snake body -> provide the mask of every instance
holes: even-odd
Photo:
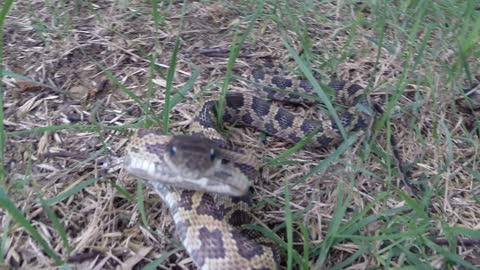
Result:
[[[205,102],[191,125],[191,135],[172,136],[163,134],[160,129],[140,129],[127,146],[124,166],[128,172],[146,181],[149,186],[160,195],[172,214],[178,236],[198,269],[247,269],[266,270],[279,268],[279,255],[277,249],[256,241],[256,235],[247,230],[241,229],[241,225],[250,222],[249,207],[251,203],[251,198],[248,192],[251,182],[257,178],[256,160],[244,150],[228,145],[216,129],[216,122],[218,99]],[[254,127],[293,143],[297,143],[314,130],[319,130],[306,147],[323,147],[336,145],[344,139],[335,121],[326,114],[321,114],[318,119],[312,120],[299,117],[286,110],[259,97],[236,92],[227,93],[222,113],[223,121]],[[316,102],[304,96],[316,96],[312,86],[308,81],[297,79],[277,65],[267,63],[255,68],[251,74],[251,79],[256,86],[257,94],[273,100],[311,104]],[[335,101],[345,108],[338,116],[346,132],[364,133],[373,120],[372,105],[361,86],[340,81],[332,81],[329,86],[335,90]],[[456,101],[459,106],[473,113],[480,111],[480,87],[476,85],[465,91],[465,96]]]
[[[129,173],[146,181],[161,197],[168,207],[174,220],[177,233],[187,251],[199,269],[278,269],[279,265],[278,253],[273,247],[257,242],[248,231],[242,231],[238,226],[249,222],[248,208],[252,202],[248,191],[252,181],[257,177],[256,160],[243,150],[229,145],[217,131],[217,117],[218,100],[210,100],[204,104],[191,125],[191,135],[175,136],[165,135],[158,129],[140,129],[126,148],[125,167]],[[222,113],[224,122],[256,127],[270,134],[294,143],[298,142],[314,131],[319,130],[308,143],[307,147],[324,147],[338,144],[344,139],[336,123],[326,114],[322,114],[319,119],[312,120],[299,117],[289,111],[259,97],[237,92],[231,92],[226,95]],[[295,78],[276,65],[264,65],[253,70],[251,77],[259,95],[265,96],[271,99],[292,102],[315,103],[293,93],[301,93],[315,97],[314,89],[308,81]],[[346,132],[362,133],[366,131],[372,121],[371,104],[364,91],[360,86],[340,81],[332,81],[329,86],[335,90],[336,102],[346,107],[338,116]],[[210,194],[212,191],[223,195]]]

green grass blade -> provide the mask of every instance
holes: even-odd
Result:
[[[464,260],[459,256],[446,250],[442,247],[438,245],[427,239],[425,239],[425,244],[432,249],[454,263],[456,265],[465,267],[467,269],[478,270],[478,268],[474,265]]]
[[[471,238],[476,239],[480,239],[480,231],[478,230],[463,227],[459,227],[455,226],[447,229],[452,233],[457,236],[460,235],[464,235]]]
[[[4,69],[3,72],[4,77],[8,77],[16,79],[18,79],[30,82],[48,88],[55,89],[57,88],[53,85],[45,84],[34,80],[28,77],[24,76],[20,74],[15,73],[7,69]]]
[[[3,265],[5,262],[6,247],[8,239],[8,232],[10,231],[10,227],[11,221],[10,216],[7,215],[5,218],[4,223],[5,225],[3,229],[2,240],[0,246],[0,265]]]
[[[419,204],[413,199],[402,191],[398,189],[397,192],[398,195],[411,207],[415,210],[416,214],[420,217],[424,219],[429,219],[429,215],[425,211],[420,204]]]
[[[316,79],[311,71],[311,70],[290,45],[286,37],[282,34],[282,39],[285,46],[290,54],[294,59],[302,71],[304,75],[312,85],[321,100],[334,120],[340,132],[345,140],[348,138],[347,134],[340,120],[336,111],[327,95],[327,91],[322,88],[320,84]]]
[[[12,136],[17,136],[36,135],[47,132],[53,132],[61,130],[67,130],[90,131],[95,131],[100,132],[99,126],[95,125],[53,125],[49,126],[24,130],[8,132],[7,135]],[[136,123],[119,126],[102,126],[103,129],[108,130],[125,130],[131,128],[138,128],[143,126],[143,121],[141,121]]]
[[[447,126],[443,119],[439,119],[439,124],[443,130],[444,136],[445,134],[445,139],[447,146],[447,158],[446,163],[444,166],[445,168],[449,167],[454,160],[453,146],[452,137],[448,127]]]
[[[259,232],[264,236],[272,240],[277,244],[279,245],[281,249],[286,250],[288,250],[288,244],[275,233],[261,226],[249,224],[245,224],[247,225],[241,226],[249,229],[254,230]],[[302,256],[294,249],[292,249],[292,257],[295,261],[297,264],[302,265]]]
[[[325,237],[325,241],[323,242],[323,246],[318,257],[317,261],[317,265],[318,269],[323,269],[323,266],[328,256],[328,252],[332,246],[335,238],[340,227],[342,218],[343,217],[351,199],[350,192],[344,201],[344,192],[343,185],[339,183],[337,190],[337,201],[333,215],[331,220],[329,224],[327,233]]]
[[[313,137],[319,132],[319,128],[315,128],[309,135],[304,138],[299,142],[292,147],[286,150],[279,155],[277,156],[273,159],[261,165],[262,167],[265,166],[277,166],[284,161],[284,159],[300,150],[309,142],[310,142]]]
[[[423,234],[428,231],[427,225],[423,225],[423,226],[404,232],[395,233],[372,236],[354,235],[339,234],[335,235],[336,241],[342,241],[346,239],[365,241],[383,241],[404,240],[409,238],[414,239],[419,237]]]
[[[301,231],[303,236],[303,243],[304,241],[303,248],[303,262],[301,269],[304,270],[308,270],[309,268],[310,248],[309,243],[310,235],[308,230],[305,224],[301,223],[300,226]]]
[[[55,262],[58,266],[63,263],[62,259],[49,247],[48,242],[44,239],[42,237],[34,227],[30,223],[23,214],[7,196],[4,192],[4,190],[0,188],[0,207],[7,211],[10,215],[12,219],[24,228],[31,236]]]
[[[184,100],[187,93],[189,91],[192,89],[195,82],[200,75],[201,74],[201,70],[202,69],[198,68],[194,70],[194,71],[187,82],[183,85],[181,89],[172,97],[171,102],[171,106],[174,107],[178,104]]]
[[[217,122],[219,127],[222,122],[223,112],[225,104],[225,101],[228,90],[229,85],[232,75],[233,67],[239,54],[240,50],[252,29],[258,16],[260,16],[264,5],[264,0],[257,2],[256,10],[247,28],[239,40],[238,40],[237,31],[233,37],[232,44],[229,52],[229,56],[225,76],[221,90],[221,96],[218,102],[217,107]]]
[[[110,183],[117,191],[118,192],[124,196],[128,201],[133,201],[133,197],[129,191],[128,191],[123,187],[117,184],[116,182],[110,181]]]
[[[5,18],[7,15],[13,3],[13,0],[5,0],[0,11],[0,24],[2,33],[1,37],[3,38],[3,27]],[[2,59],[3,61],[3,58]]]
[[[5,162],[5,141],[4,118],[4,85],[3,87],[4,67],[3,63],[4,55],[4,43],[3,45],[4,32],[3,28],[5,19],[13,3],[13,0],[5,0],[0,11],[0,187],[5,187],[5,178],[6,174],[4,166]]]
[[[112,82],[117,86],[126,94],[139,105],[146,114],[150,116],[153,116],[154,114],[146,104],[131,91],[120,82],[109,70],[99,63],[98,63],[92,59],[95,63],[109,79]]]
[[[91,178],[85,181],[82,181],[70,189],[66,190],[54,197],[50,198],[44,201],[48,205],[50,205],[55,204],[75,194],[80,192],[86,187],[94,183],[99,180],[96,178]]]
[[[225,78],[223,81],[220,97],[218,101],[217,108],[217,123],[222,123],[223,111],[225,104],[225,98],[227,95],[229,85],[232,78],[232,71],[243,44],[252,30],[254,25],[257,18],[261,13],[265,4],[263,0],[258,2],[256,7],[255,12],[247,28],[239,40],[238,40],[237,31],[233,37],[232,44],[228,57],[227,69],[225,72]]]
[[[158,0],[151,0],[152,6],[152,16],[154,19],[154,25],[155,33],[158,34],[159,27],[161,20],[162,17],[160,15],[158,11]],[[158,39],[155,39],[155,41],[156,43]],[[154,57],[152,60],[155,59]],[[155,53],[154,54],[155,56]]]
[[[328,269],[331,270],[338,270],[345,269],[351,264],[355,262],[358,258],[366,253],[370,247],[371,246],[365,245],[359,245],[360,247],[356,252],[344,260],[334,266],[334,267]]]
[[[153,79],[155,75],[155,67],[156,51],[154,51],[152,55],[148,58],[150,58],[149,73],[147,89],[146,102],[146,104],[149,110],[152,110],[151,105],[151,101],[153,93],[153,85],[154,87]]]
[[[285,220],[287,235],[287,269],[292,269],[293,263],[293,225],[292,214],[290,204],[289,185],[288,181],[285,181],[285,196],[284,194],[285,202]]]
[[[65,257],[69,257],[71,253],[71,246],[70,246],[67,234],[60,221],[52,209],[46,201],[42,198],[40,198],[40,202],[47,215],[51,221],[56,231],[59,235],[62,241],[64,246],[67,250],[67,256]]]
[[[183,85],[181,89],[171,97],[169,106],[172,108],[176,106],[178,104],[185,100],[187,92],[191,90],[196,80],[199,76],[201,73],[201,69],[197,68],[192,74],[187,82]],[[161,121],[160,117],[159,119],[158,117],[157,121]],[[161,113],[160,116],[161,117],[163,113]]]
[[[142,181],[137,179],[137,201],[139,208],[139,209],[144,226],[150,229],[150,227],[148,223],[147,215],[146,214],[144,202],[143,187]]]
[[[412,67],[411,64],[405,64],[400,77],[399,77],[394,94],[387,102],[385,111],[381,117],[378,121],[375,126],[375,131],[379,130],[388,123],[393,110],[398,101],[403,94],[403,90],[405,89],[407,75]],[[418,5],[419,5],[419,10],[417,10],[414,24],[412,25],[408,34],[407,41],[405,44],[416,44],[417,35],[420,30],[426,11],[428,5],[426,1],[420,1]],[[410,59],[413,54],[416,47],[407,45],[408,50],[406,53],[406,59]]]
[[[217,105],[217,122],[220,129],[220,123],[222,123],[223,113],[225,105],[227,92],[228,92],[229,83],[232,77],[232,70],[240,51],[241,44],[237,41],[238,37],[236,32],[232,41],[232,45],[230,49],[228,62],[224,80],[221,91],[220,98]]]
[[[298,181],[293,186],[303,183],[309,178],[316,173],[322,170],[327,167],[334,161],[338,159],[340,155],[341,155],[348,150],[355,141],[357,141],[358,137],[359,136],[354,135],[350,136],[347,140],[340,144],[334,152],[326,158],[320,162],[319,162],[317,166],[312,169]]]
[[[375,215],[367,216],[367,213],[378,204],[391,195],[385,192],[377,195],[374,200],[364,207],[358,214],[354,216],[346,223],[341,232],[343,233],[347,233],[351,234],[360,230],[364,226],[365,226],[372,222],[376,221],[381,215]]]
[[[180,34],[183,29],[186,7],[187,6],[186,1],[183,1],[183,4],[180,22],[180,28],[178,32],[170,61],[166,80],[165,97],[165,101],[164,108],[162,111],[162,131],[167,134],[169,130],[169,113],[172,108],[171,103],[171,94],[173,86],[173,82],[176,68],[178,51],[180,47]]]
[[[400,249],[403,253],[408,259],[410,264],[411,262],[413,265],[410,269],[414,270],[417,269],[422,269],[431,270],[436,269],[426,263],[421,261],[421,258],[419,258],[419,254],[414,253],[412,252],[402,245],[402,243],[398,243],[400,244],[396,244],[395,247]]]

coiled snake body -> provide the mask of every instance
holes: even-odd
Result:
[[[256,160],[243,150],[230,146],[216,130],[217,100],[212,100],[205,103],[191,125],[191,135],[175,136],[165,135],[158,129],[140,129],[126,148],[125,167],[128,172],[144,180],[158,193],[169,208],[174,220],[178,236],[196,265],[200,269],[277,269],[279,264],[277,250],[251,239],[257,237],[238,229],[238,225],[248,223],[248,208],[250,204],[249,188],[252,182],[257,176]],[[258,97],[236,92],[227,93],[222,121],[255,127],[268,133],[294,143],[298,142],[314,131],[319,131],[306,146],[310,147],[324,147],[338,144],[343,138],[336,123],[326,114],[315,120],[305,119]],[[251,77],[257,87],[257,93],[271,99],[292,102],[314,103],[293,93],[303,93],[315,97],[314,89],[308,81],[293,78],[276,65],[265,64],[253,70]],[[371,105],[363,89],[355,84],[348,85],[341,81],[335,81],[329,84],[335,91],[336,102],[345,107],[344,111],[338,114],[345,131],[361,133],[367,130],[372,121]],[[224,195],[215,195],[208,192],[220,193]]]

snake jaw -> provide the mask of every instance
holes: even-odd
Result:
[[[180,163],[173,161],[167,152],[160,156],[154,157],[139,153],[129,151],[124,160],[124,168],[132,175],[149,182],[157,182],[167,184],[185,189],[223,194],[233,196],[242,196],[246,194],[251,184],[248,178],[230,163],[222,163],[221,159],[216,160],[207,168],[192,170],[188,163]]]
[[[124,161],[124,166],[123,166],[128,172],[129,173],[135,176],[146,180],[157,173],[156,166],[155,162],[151,160],[147,160],[137,156],[130,153],[130,154],[125,156]]]

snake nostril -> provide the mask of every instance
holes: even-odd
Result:
[[[177,150],[177,148],[173,145],[172,145],[169,150],[170,155],[173,156],[176,154]]]
[[[210,160],[213,161],[215,160],[216,156],[216,154],[215,149],[211,148],[210,151]]]

